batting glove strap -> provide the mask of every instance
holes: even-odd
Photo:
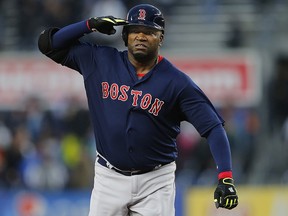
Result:
[[[223,179],[219,179],[218,185],[214,193],[214,200],[216,208],[222,207],[221,208],[231,209],[235,208],[238,204],[238,200],[237,191],[234,185],[234,182],[232,178],[221,178]]]
[[[87,20],[87,24],[88,28],[92,31],[97,31],[101,33],[109,35],[117,33],[114,27],[115,26],[124,25],[128,24],[128,21],[125,20],[120,18],[116,18],[112,16],[104,16],[102,17],[94,17]]]

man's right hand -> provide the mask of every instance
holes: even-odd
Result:
[[[119,18],[116,18],[112,16],[105,16],[101,17],[93,17],[88,20],[88,27],[93,31],[97,31],[101,33],[109,35],[117,33],[114,27],[114,26],[125,25],[127,25],[129,22],[127,20]]]

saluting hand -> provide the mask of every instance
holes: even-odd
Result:
[[[127,25],[129,22],[127,20],[119,18],[116,18],[112,16],[105,16],[101,17],[93,17],[88,20],[88,27],[93,31],[97,31],[101,33],[109,35],[117,33],[114,27],[114,26],[125,25]]]

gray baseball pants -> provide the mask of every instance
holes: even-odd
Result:
[[[95,167],[94,185],[91,196],[89,216],[175,216],[175,210],[174,205],[175,199],[175,174],[176,166],[175,162],[170,163],[148,173],[138,175],[126,176],[116,172],[99,164],[96,158]]]

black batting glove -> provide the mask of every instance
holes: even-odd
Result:
[[[109,35],[117,33],[114,27],[114,26],[125,25],[129,24],[128,23],[128,21],[120,18],[116,18],[112,16],[105,16],[101,17],[94,17],[89,19],[88,21],[88,25],[91,31],[97,31],[101,33]]]
[[[230,209],[230,210],[234,208],[238,205],[238,200],[237,191],[234,185],[234,182],[232,178],[221,178],[223,179],[219,179],[218,185],[214,193],[214,200],[216,207],[217,208],[221,207],[222,208]]]

